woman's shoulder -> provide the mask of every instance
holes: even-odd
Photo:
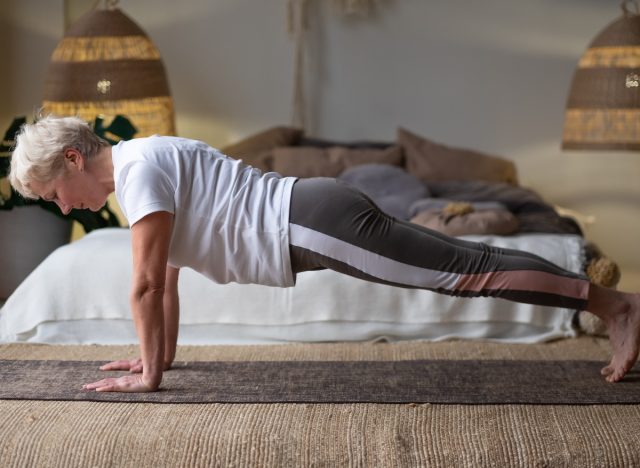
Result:
[[[119,142],[118,145],[124,148],[131,149],[160,148],[167,148],[175,146],[185,147],[196,146],[203,143],[196,140],[173,136],[163,136],[155,134],[150,136],[140,137],[129,140]]]
[[[169,154],[177,155],[182,154],[188,154],[205,151],[210,152],[215,152],[216,150],[205,143],[200,141],[180,137],[152,135],[147,137],[142,137],[120,142],[114,147],[114,151],[123,159],[129,161],[135,159],[153,159],[157,156],[163,157]]]

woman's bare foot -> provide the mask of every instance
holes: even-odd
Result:
[[[603,288],[598,288],[592,292],[596,297],[590,297],[589,310],[603,319],[607,327],[613,352],[610,363],[601,370],[601,374],[605,377],[608,382],[619,382],[623,377],[634,365],[638,357],[640,346],[640,294],[629,294]]]

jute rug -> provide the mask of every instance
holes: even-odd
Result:
[[[339,403],[275,403],[253,404],[240,403],[168,404],[76,401],[0,400],[0,464],[4,467],[36,466],[40,467],[131,466],[139,467],[212,466],[353,466],[360,467],[452,466],[471,467],[494,466],[526,467],[535,466],[620,467],[640,466],[640,405],[534,405],[502,404],[496,405]],[[608,341],[587,337],[537,345],[504,345],[476,342],[300,345],[272,346],[179,347],[177,359],[182,362],[327,361],[469,360],[595,361],[604,363],[609,355]],[[137,347],[0,345],[0,360],[82,360],[103,362],[137,356]]]
[[[237,362],[219,361],[175,363],[172,370],[165,372],[163,383],[159,391],[151,393],[109,393],[81,390],[80,385],[111,376],[120,376],[124,372],[103,372],[98,369],[102,362],[90,361],[29,360],[0,360],[0,399],[72,400],[165,403],[384,403],[531,404],[589,404],[640,403],[640,373],[633,371],[620,383],[613,385],[605,382],[599,373],[602,361],[516,360],[452,360],[352,361],[255,361]]]

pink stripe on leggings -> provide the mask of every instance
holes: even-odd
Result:
[[[569,278],[549,273],[532,270],[519,270],[517,271],[502,271],[472,274],[461,274],[455,288],[456,290],[469,291],[494,290],[514,290],[525,291],[554,294],[562,296],[587,300],[589,293],[589,284],[588,280]]]

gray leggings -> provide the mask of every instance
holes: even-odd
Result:
[[[540,305],[586,310],[590,283],[586,277],[567,271],[540,257],[523,251],[499,248],[450,237],[414,224],[396,219],[382,212],[371,199],[355,188],[341,181],[330,178],[298,179],[294,186],[291,203],[289,228],[291,260],[294,275],[304,271],[328,268],[355,277],[375,282],[408,288],[419,288],[446,294],[466,297],[487,296]]]

